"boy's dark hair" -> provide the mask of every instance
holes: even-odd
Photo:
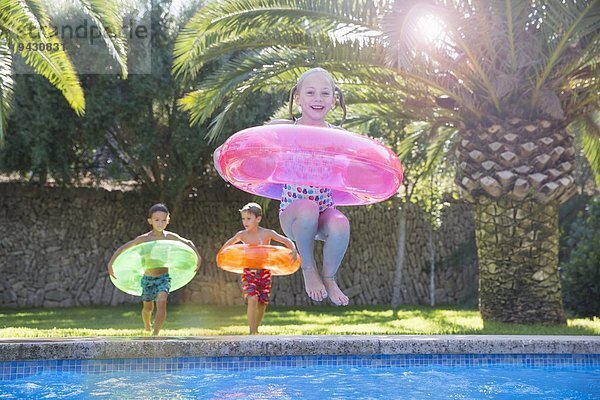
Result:
[[[257,217],[262,217],[262,209],[260,205],[256,203],[249,203],[245,205],[238,211],[242,212],[246,211],[256,216]]]
[[[162,203],[159,203],[155,204],[151,207],[150,208],[148,212],[148,218],[151,218],[154,212],[164,212],[168,214],[169,214],[169,211],[166,205]]]

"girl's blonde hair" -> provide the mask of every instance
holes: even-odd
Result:
[[[343,94],[340,88],[336,85],[332,76],[328,71],[320,67],[316,67],[308,70],[303,73],[299,78],[297,82],[291,90],[289,98],[289,113],[291,121],[297,121],[293,113],[293,104],[294,98],[296,94],[301,87],[305,79],[310,75],[318,72],[324,74],[330,83],[332,88],[333,92],[337,94],[337,98],[343,113],[342,119],[340,123],[340,127],[346,119],[346,107],[344,99]]]

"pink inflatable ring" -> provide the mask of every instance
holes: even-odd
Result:
[[[367,137],[338,129],[313,127],[304,125],[280,124],[274,124],[249,128],[232,135],[215,154],[215,167],[223,178],[241,190],[264,197],[281,200],[283,183],[331,188],[335,204],[341,206],[371,204],[386,200],[397,192],[402,181],[403,171],[400,161],[392,151],[383,145]]]

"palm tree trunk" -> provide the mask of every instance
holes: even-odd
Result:
[[[476,234],[480,272],[480,311],[483,319],[514,323],[527,323],[563,324],[566,322],[561,295],[558,267],[559,238],[558,219],[558,203],[550,203],[545,205],[532,201],[516,201],[508,199],[493,200],[481,199],[476,208]]]
[[[393,284],[393,289],[391,305],[393,310],[395,310],[399,307],[401,294],[402,274],[405,258],[406,234],[406,212],[404,208],[400,208],[398,214],[398,241],[397,246],[398,248],[396,266],[394,273]]]
[[[433,226],[430,225],[429,230],[429,240],[428,240],[430,260],[430,282],[429,286],[430,294],[430,306],[435,306],[435,269],[436,271],[435,264],[435,254],[434,235],[434,231]]]

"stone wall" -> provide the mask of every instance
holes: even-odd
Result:
[[[106,263],[121,244],[148,230],[146,211],[154,201],[141,198],[137,192],[108,191],[103,189],[35,187],[12,183],[1,183],[0,188],[0,225],[4,229],[0,241],[0,307],[59,307],[139,302],[139,298],[125,294],[114,287],[106,275]],[[387,203],[362,207],[340,207],[352,223],[350,246],[338,275],[341,288],[351,297],[351,305],[390,304],[393,276],[397,260],[398,212],[407,212],[407,246],[402,281],[402,304],[428,304],[430,296],[430,264],[429,227],[424,214],[417,206],[409,204],[401,211]],[[194,241],[204,258],[201,270],[190,284],[170,296],[170,302],[202,304],[242,304],[238,275],[222,271],[216,267],[215,256],[222,243],[241,228],[238,209],[252,198],[248,195],[220,183],[213,187],[206,187],[173,214],[170,229]],[[474,249],[473,217],[470,208],[463,204],[453,204],[444,210],[442,226],[433,235],[435,262],[436,299],[437,303],[456,304],[477,291],[477,267]],[[303,305],[312,303],[304,292],[301,272],[290,276],[274,278],[271,303],[278,305]],[[262,225],[281,232],[277,217],[278,202],[273,201],[266,210]],[[321,244],[317,243],[317,259],[320,263]]]

